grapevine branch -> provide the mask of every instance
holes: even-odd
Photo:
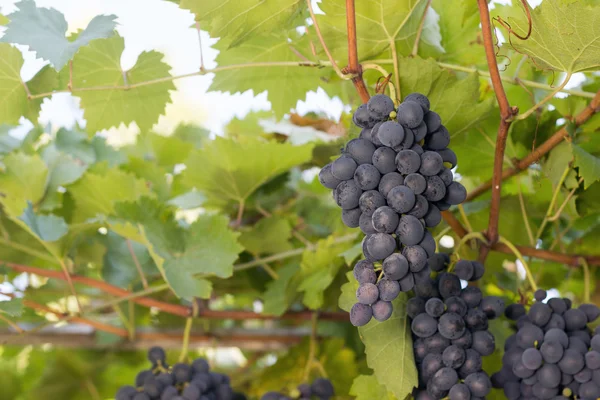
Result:
[[[503,171],[500,178],[504,180],[516,175],[525,170],[532,164],[539,160],[543,156],[549,152],[563,141],[563,139],[570,136],[565,125],[554,134],[541,145],[532,151],[529,155],[522,159],[515,161],[513,167]],[[600,91],[598,91],[588,106],[576,116],[573,122],[576,127],[580,126],[591,118],[595,114],[600,112]],[[493,184],[491,180],[481,185],[469,192],[466,201],[470,201],[481,195],[491,188]]]
[[[487,0],[478,0],[483,40],[490,77],[500,110],[501,118],[497,136],[492,181],[492,195],[488,228],[487,233],[488,240],[492,246],[498,241],[499,235],[498,233],[501,193],[503,161],[508,133],[511,123],[511,119],[518,111],[517,107],[511,107],[508,101],[503,85],[496,59],[496,53],[494,49],[494,44]],[[481,246],[480,261],[484,261],[489,250],[489,246]]]
[[[27,97],[30,100],[49,97],[57,93],[74,93],[92,91],[123,90],[128,90],[140,87],[178,80],[191,77],[206,75],[212,73],[249,68],[286,67],[311,67],[316,68],[332,66],[331,62],[327,61],[320,61],[316,62],[308,61],[275,61],[271,62],[259,62],[236,64],[220,66],[210,69],[204,68],[198,71],[179,75],[168,76],[151,80],[124,85],[97,86],[72,88],[72,90],[66,89],[62,89],[34,94],[30,93],[25,81],[23,84],[26,91]],[[502,81],[516,85],[521,84],[526,86],[554,92],[555,88],[549,85],[533,81],[516,78],[506,77],[501,77]],[[438,62],[439,67],[448,69],[470,73],[477,73],[482,76],[489,77],[489,72],[453,64]],[[593,98],[595,94],[590,92],[572,89],[566,89],[562,88],[560,92],[580,97]],[[393,64],[391,58],[371,61],[381,64]]]
[[[190,307],[164,302],[144,296],[138,297],[133,296],[133,293],[115,286],[109,284],[100,280],[76,275],[71,275],[73,282],[80,283],[100,290],[118,297],[125,298],[143,306],[156,308],[166,313],[183,317],[188,317],[192,315],[192,311]],[[198,311],[198,318],[209,319],[221,319],[244,320],[250,319],[271,320],[282,319],[300,321],[307,321],[312,319],[312,311],[301,311],[289,312],[279,316],[265,315],[248,311],[238,310],[210,310],[204,309]],[[66,279],[63,274],[57,271],[28,266],[0,261],[1,264],[16,271],[31,273],[50,278],[62,280]],[[318,315],[320,319],[332,321],[347,321],[347,314],[339,312],[323,312]],[[77,317],[68,316],[69,319],[76,320]]]
[[[574,268],[582,266],[581,259],[585,260],[590,265],[600,265],[600,256],[582,255],[571,255],[543,249],[537,249],[533,247],[514,245],[522,255],[526,256],[554,262],[561,263]],[[460,222],[452,213],[445,211],[442,214],[445,221],[460,239],[468,234],[468,231],[464,228]],[[512,250],[509,247],[502,243],[497,243],[492,245],[490,249],[497,252],[508,254],[514,254]]]
[[[424,27],[427,14],[431,5],[432,0],[428,0],[423,12],[419,26],[419,27],[416,33],[416,36],[411,54],[409,56],[414,57],[418,55],[418,51],[421,37],[422,33]]]
[[[362,76],[362,68],[358,61],[357,40],[356,20],[355,11],[355,0],[346,0],[347,33],[348,41],[348,65],[346,68],[346,72],[356,75],[351,79],[360,96],[363,103],[367,103],[370,97],[366,86]]]

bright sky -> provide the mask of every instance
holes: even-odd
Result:
[[[118,31],[125,39],[125,49],[122,59],[123,69],[131,69],[141,51],[156,50],[165,54],[165,60],[172,68],[172,74],[182,74],[196,71],[200,63],[200,49],[197,31],[191,27],[195,21],[192,14],[179,8],[176,4],[162,0],[104,0],[100,1],[82,0],[36,0],[38,7],[51,7],[63,12],[69,25],[69,32],[86,27],[89,21],[98,14],[114,14],[118,16]],[[160,118],[156,128],[158,132],[169,133],[179,122],[198,123],[217,133],[222,132],[224,125],[235,116],[243,118],[249,111],[268,109],[269,105],[265,93],[255,96],[250,92],[233,95],[223,93],[207,92],[212,76],[206,75],[175,81],[178,90],[172,93],[172,104],[168,105],[166,115]],[[83,114],[76,98],[66,94],[58,94],[43,102],[40,120],[42,124],[51,123],[53,127],[64,126],[71,127],[76,121],[84,125]],[[333,118],[338,118],[344,108],[339,100],[330,100],[323,92],[309,93],[307,101],[298,102],[297,112],[304,113],[311,110],[320,111]],[[25,56],[25,64],[22,73],[24,79],[30,79],[44,63],[36,58],[34,53],[20,47]],[[205,67],[210,68],[216,67],[215,58],[218,53],[209,47],[215,42],[203,31],[201,36]],[[138,128],[134,126],[120,128],[118,132],[109,132],[113,143],[131,139]],[[15,10],[15,0],[0,0],[0,12],[5,15]],[[542,0],[530,0],[533,7]],[[498,4],[508,0],[496,0]]]

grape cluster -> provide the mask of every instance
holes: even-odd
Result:
[[[392,301],[401,292],[410,291],[415,285],[415,276],[426,267],[428,258],[434,255],[436,246],[434,238],[426,229],[437,226],[441,220],[441,212],[464,201],[466,197],[466,189],[459,183],[453,181],[452,169],[458,162],[454,152],[447,148],[450,138],[448,130],[442,125],[440,116],[430,109],[428,97],[418,93],[409,94],[396,109],[392,100],[386,95],[378,94],[356,110],[353,116],[354,123],[363,129],[359,138],[349,141],[339,158],[323,167],[318,177],[322,185],[333,190],[334,201],[342,208],[342,220],[349,227],[359,227],[366,236],[363,241],[364,260],[355,265],[354,274],[360,285],[357,294],[358,303],[352,308],[350,319],[355,326],[361,326],[369,322],[372,317],[380,321],[388,320],[392,313]],[[376,277],[374,262],[381,262],[383,276]]]
[[[191,364],[179,363],[172,366],[167,365],[165,350],[159,347],[153,347],[148,352],[148,358],[152,365],[150,369],[139,372],[135,380],[135,386],[122,386],[115,395],[115,400],[228,400],[245,399],[245,397],[235,394],[230,385],[229,376],[215,372],[211,372],[207,361],[201,358],[194,360]]]
[[[415,400],[437,400],[447,397],[451,400],[464,400],[484,398],[492,388],[491,380],[482,369],[482,357],[492,354],[495,349],[495,339],[488,329],[488,321],[504,314],[505,306],[503,299],[493,296],[483,297],[481,290],[475,286],[466,286],[463,290],[460,280],[477,281],[483,274],[483,266],[477,261],[458,260],[453,273],[444,271],[448,263],[447,255],[438,254],[430,260],[428,267],[438,274],[434,278],[424,275],[418,278],[416,289],[416,296],[408,300],[407,313],[411,320],[411,329],[413,336],[414,355],[419,373],[419,386],[413,393]]]
[[[570,399],[595,400],[600,398],[600,328],[597,327],[594,333],[588,328],[588,323],[595,321],[600,315],[598,306],[591,304],[584,304],[577,308],[573,308],[570,299],[551,298],[545,304],[546,293],[543,289],[535,292],[536,301],[528,310],[521,304],[513,304],[506,308],[506,317],[516,321],[516,333],[509,337],[505,344],[505,351],[502,361],[502,369],[491,376],[494,387],[502,388],[508,400],[537,398],[541,400],[548,399]]]
[[[320,400],[328,400],[334,396],[334,388],[332,384],[328,379],[322,378],[316,378],[311,385],[307,384],[302,384],[298,386],[299,396],[294,399],[305,400],[317,399]],[[278,392],[268,392],[261,397],[261,400],[292,400],[293,398]]]

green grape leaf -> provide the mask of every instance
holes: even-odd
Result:
[[[321,83],[320,79],[322,72],[316,67],[292,65],[303,62],[290,46],[288,35],[271,33],[254,37],[241,45],[234,48],[227,49],[227,43],[220,41],[213,47],[220,51],[215,61],[221,66],[240,64],[272,62],[289,62],[291,66],[270,66],[266,65],[250,66],[241,66],[237,68],[217,71],[210,87],[210,91],[219,91],[235,93],[251,90],[256,94],[268,91],[267,97],[277,117],[281,117],[291,109],[295,107],[299,99],[304,99],[308,91],[317,89]],[[305,36],[294,41],[294,46],[303,47],[309,39]]]
[[[543,171],[548,178],[549,178],[553,185],[558,185],[565,170],[573,160],[573,151],[568,142],[562,142],[550,152],[546,161],[543,165]]]
[[[532,25],[532,34],[527,40],[522,40],[512,35],[512,44],[516,50],[529,56],[539,69],[550,69],[572,73],[581,71],[598,70],[600,66],[600,8],[597,4],[592,6],[579,1],[568,4],[559,0],[545,0],[537,7],[531,11]],[[508,22],[514,31],[522,36],[526,35],[529,25],[524,12],[522,10],[518,17],[508,18]],[[522,7],[521,2],[517,2],[513,7]]]
[[[362,243],[358,242],[360,243],[357,243],[352,247],[342,253],[341,255],[344,259],[347,265],[348,264],[349,265],[355,260],[362,254]]]
[[[16,48],[6,43],[0,43],[0,59],[3,61],[0,64],[0,122],[7,124],[18,125],[20,117],[25,116],[33,122],[37,122],[42,99],[35,99],[29,100],[20,73],[23,63],[23,58],[21,52]],[[48,68],[44,67],[26,84],[31,84],[32,90],[38,90],[42,91],[51,90],[56,83],[56,75],[48,72]]]
[[[187,168],[184,172],[183,183],[191,187],[195,187],[204,194],[214,204],[223,205],[230,201],[242,203],[259,187],[267,181],[297,165],[304,163],[311,159],[313,145],[294,146],[289,144],[281,144],[250,139],[241,143],[218,137],[213,141],[206,143],[202,149],[192,152],[186,163]]]
[[[6,154],[11,152],[21,146],[21,141],[15,137],[10,135],[9,132],[13,127],[8,125],[0,125],[0,155]]]
[[[210,132],[203,128],[194,125],[188,124],[180,123],[175,129],[171,136],[178,139],[182,140],[186,142],[194,144],[194,148],[200,148],[207,139],[208,141]]]
[[[579,167],[579,176],[583,177],[584,181],[584,188],[586,189],[600,179],[600,159],[584,150],[579,146],[572,144],[571,146],[574,156],[574,166]]]
[[[278,277],[279,278],[268,283],[266,291],[262,294],[263,306],[263,314],[279,316],[285,313],[297,295],[297,286],[293,278],[298,270],[298,264],[289,264],[277,270]]]
[[[440,44],[442,51],[435,46],[429,46],[426,42],[421,44],[419,48],[419,55],[425,58],[431,56],[436,58],[441,61],[460,63],[462,65],[468,65],[479,64],[482,60],[482,56],[484,53],[482,45],[478,39],[480,31],[479,25],[480,21],[476,3],[469,0],[454,1],[450,2],[442,0],[433,0],[431,8],[436,11],[438,15],[437,27],[441,35],[441,40]]]
[[[275,253],[288,250],[292,247],[289,241],[292,235],[292,228],[289,223],[285,218],[277,216],[270,217],[261,219],[257,224],[253,226],[251,230],[242,233],[239,241],[245,249],[254,254],[271,253]]]
[[[100,214],[105,215],[110,215],[114,213],[114,206],[116,202],[123,201],[133,201],[144,195],[148,195],[150,192],[145,182],[137,178],[132,174],[113,168],[109,168],[104,171],[98,172],[89,170],[76,182],[69,186],[69,191],[73,197],[76,204],[74,212],[74,220],[79,221],[83,221],[89,218],[93,218]]]
[[[154,155],[155,161],[160,166],[171,167],[176,164],[183,163],[193,149],[188,142],[173,136],[163,136],[155,134],[150,136],[150,140]]]
[[[7,25],[7,29],[4,35],[0,40],[3,42],[19,44],[29,46],[30,50],[36,52],[39,57],[49,61],[59,71],[74,55],[82,46],[86,46],[93,39],[106,38],[112,35],[116,26],[116,15],[97,16],[92,19],[85,30],[78,34],[74,41],[69,41],[65,35],[67,31],[68,26],[63,14],[52,8],[38,8],[33,0],[23,0],[16,4],[19,10],[9,15],[10,21]]]
[[[427,0],[381,0],[376,3],[365,1],[356,2],[357,45],[360,49],[360,58],[365,59],[371,59],[379,55],[396,43],[400,54],[410,54],[413,46],[423,13],[427,4]],[[319,7],[326,15],[318,15],[317,19],[323,33],[325,42],[332,51],[336,60],[344,60],[348,53],[346,18],[346,4],[344,0],[322,0]]]
[[[43,198],[45,192],[48,170],[42,159],[37,155],[28,155],[21,153],[11,153],[2,160],[5,166],[5,172],[0,174],[0,202],[4,205],[6,212],[14,217],[21,215],[23,211],[27,208],[29,202],[36,204]]]
[[[350,392],[351,395],[356,396],[356,400],[370,400],[374,399],[387,400],[395,400],[395,397],[390,393],[388,393],[385,387],[379,383],[374,375],[359,375],[354,380]]]
[[[83,175],[88,166],[74,159],[70,156],[57,150],[55,146],[51,145],[43,149],[42,156],[49,169],[49,173],[47,185],[47,193],[53,193],[57,191],[60,186],[66,186],[78,180]]]
[[[600,204],[598,201],[600,194],[600,183],[594,183],[582,193],[577,196],[576,200],[576,204],[577,212],[582,216],[594,214],[600,212]]]
[[[124,48],[124,41],[122,37],[114,35],[114,37],[95,41],[80,50],[75,56],[73,64],[73,76],[74,94],[81,98],[81,105],[84,110],[84,116],[87,121],[86,129],[91,134],[103,129],[135,122],[142,132],[146,132],[156,123],[170,101],[170,91],[176,89],[172,81],[159,82],[149,85],[134,87],[123,91],[123,85],[133,85],[170,76],[170,66],[162,61],[163,55],[157,51],[142,52],[133,68],[124,72],[121,67],[121,58]],[[115,89],[88,91],[79,91],[75,89],[96,86],[115,87]]]
[[[23,302],[21,298],[14,298],[7,301],[0,301],[0,312],[8,315],[12,317],[20,317],[23,312]]]
[[[474,127],[489,116],[493,109],[493,99],[489,98],[483,102],[479,102],[479,79],[477,73],[469,74],[465,79],[459,79],[453,74],[446,70],[441,69],[436,62],[430,59],[426,60],[419,58],[401,58],[399,62],[401,85],[401,91],[404,97],[413,92],[418,92],[428,96],[431,103],[431,109],[440,115],[443,123],[453,137]]]
[[[57,240],[64,236],[68,231],[68,226],[63,218],[53,215],[38,215],[34,212],[33,207],[31,202],[28,202],[28,206],[23,213],[18,219],[22,221],[34,234],[44,241],[52,242]]]
[[[399,399],[405,399],[418,384],[418,376],[413,353],[413,347],[409,319],[406,313],[406,304],[408,297],[404,292],[393,302],[394,311],[390,319],[384,322],[373,320],[363,327],[359,327],[359,333],[364,344],[367,361],[367,365],[374,370],[374,375],[385,388]]]
[[[230,278],[233,274],[233,263],[243,249],[238,242],[239,233],[232,231],[229,227],[229,219],[220,215],[201,215],[199,219],[187,229],[185,240],[186,245],[184,253],[168,259],[165,265],[165,270],[170,268],[174,271],[185,271],[191,274],[212,275],[222,278]]]
[[[32,79],[26,82],[27,87],[32,94],[47,93],[51,92],[57,88],[59,83],[59,77],[57,71],[48,65],[46,65],[36,73]],[[28,99],[28,107],[24,114],[25,117],[34,123],[36,123],[38,119],[41,106],[45,98]]]
[[[120,235],[136,241],[146,246],[160,272],[173,290],[179,296],[185,298],[198,297],[209,298],[212,288],[211,283],[204,279],[198,279],[194,275],[211,276],[227,278],[233,274],[233,264],[242,248],[237,241],[239,234],[228,228],[228,218],[217,215],[203,215],[186,230],[179,226],[172,212],[162,204],[150,198],[144,197],[137,202],[120,203],[115,206],[117,218],[109,218],[111,228]]]
[[[325,291],[333,281],[344,261],[340,254],[352,245],[349,243],[335,244],[335,239],[332,235],[325,239],[319,240],[314,250],[307,249],[303,254],[301,263],[300,278],[302,281],[297,289],[304,294],[303,304],[312,309],[319,309],[323,304]]]
[[[140,281],[140,276],[135,262],[137,262],[145,276],[152,276],[158,272],[153,260],[145,246],[132,240],[124,238],[111,231],[110,230],[103,240],[106,250],[103,259],[102,278],[111,284],[119,287],[126,288],[130,285]]]
[[[213,38],[226,38],[231,42],[230,46],[236,46],[255,35],[275,31],[283,26],[288,26],[292,19],[297,16],[306,6],[304,0],[267,0],[263,1],[249,0],[239,0],[234,2],[218,0],[181,0],[180,7],[191,11],[202,24],[202,28],[208,31]]]
[[[354,278],[353,271],[348,271],[346,275],[348,282],[344,283],[341,287],[341,293],[338,301],[338,305],[343,311],[350,312],[351,308],[357,301],[356,296],[356,292],[359,286],[358,281]]]
[[[0,26],[5,26],[9,21],[9,19],[5,16],[1,14],[0,15]]]

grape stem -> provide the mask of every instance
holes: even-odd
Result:
[[[346,0],[347,37],[348,41],[348,65],[346,68],[346,72],[355,76],[351,79],[363,103],[367,103],[370,97],[368,90],[362,77],[362,68],[358,61],[357,40],[356,19],[355,4],[355,0]]]
[[[539,240],[542,235],[545,228],[549,220],[553,213],[554,207],[556,203],[558,196],[565,181],[571,169],[570,165],[567,165],[555,189],[548,208],[543,220],[537,232],[535,237],[534,244]]]
[[[499,235],[498,242],[503,244],[509,248],[518,259],[521,263],[526,272],[526,276],[533,292],[537,291],[537,286],[535,280],[531,271],[528,264],[519,250],[514,244],[505,238]]]
[[[420,21],[419,27],[416,33],[416,36],[412,51],[410,55],[412,57],[414,57],[418,55],[418,51],[421,37],[425,22],[428,11],[431,5],[432,0],[428,0],[424,10],[423,13],[422,17]]]
[[[589,303],[591,298],[590,295],[591,291],[590,290],[590,280],[591,282],[590,271],[589,266],[585,258],[580,258],[580,264],[582,265],[584,278],[584,290],[583,299],[584,303]]]
[[[389,73],[380,65],[375,63],[363,63],[362,66],[363,70],[375,70],[381,73],[383,77],[388,77]],[[395,86],[392,82],[388,81],[387,85],[389,86],[390,92],[390,97],[394,97],[396,94],[396,90]]]
[[[190,334],[192,326],[193,318],[187,318],[183,334],[182,347],[179,359],[179,362],[182,363],[187,362],[188,357],[189,345]],[[193,303],[196,304],[195,300]]]
[[[466,234],[465,234],[457,244],[455,248],[453,253],[460,257],[459,252],[463,245],[469,241],[473,239],[476,239],[482,242],[483,244],[488,245],[488,242],[483,233],[479,232],[470,232]],[[449,272],[451,272],[451,269],[449,269]]]
[[[548,153],[563,141],[569,134],[565,125],[527,156],[523,159],[517,160],[513,163],[513,167],[502,171],[501,178],[504,180],[516,175],[525,170],[531,165],[539,160],[540,158]],[[577,127],[585,123],[593,116],[600,111],[600,91],[598,91],[588,106],[578,114],[572,122]],[[470,192],[467,197],[466,202],[471,201],[489,190],[493,184],[492,179],[482,184]]]

